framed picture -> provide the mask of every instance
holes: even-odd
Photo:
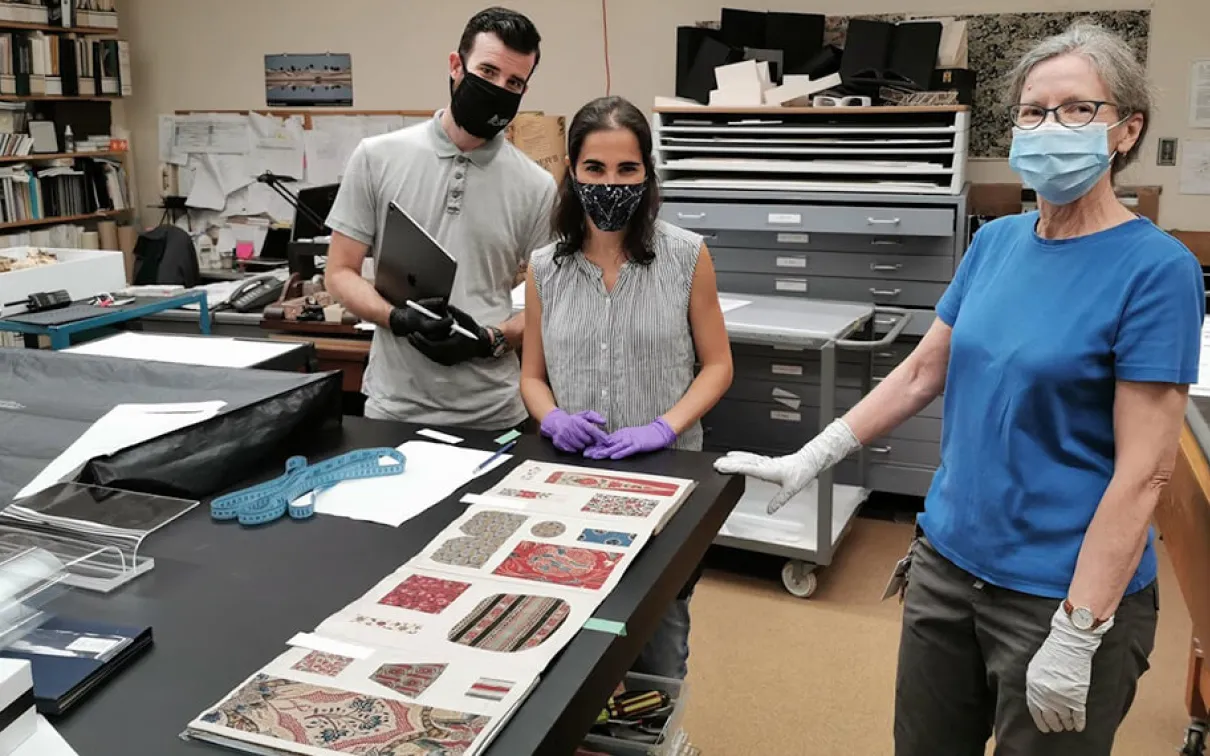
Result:
[[[319,54],[277,54],[265,55],[266,98],[268,106],[353,106],[353,80],[350,54],[323,53]]]

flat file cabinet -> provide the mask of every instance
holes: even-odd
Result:
[[[903,361],[932,323],[935,305],[951,281],[965,246],[966,193],[947,195],[794,194],[762,192],[759,199],[718,190],[669,190],[660,218],[703,235],[715,264],[720,292],[737,299],[754,295],[855,302],[905,308],[914,316],[898,340],[871,353],[837,350],[836,410],[842,414]],[[773,455],[795,452],[819,431],[819,352],[789,347],[733,343],[735,378],[726,396],[703,420],[706,448],[713,451],[741,449]],[[887,492],[924,496],[940,460],[941,398],[885,437],[867,445],[864,470],[850,459],[837,467],[836,482]],[[897,319],[876,314],[873,327],[876,337],[885,334]]]

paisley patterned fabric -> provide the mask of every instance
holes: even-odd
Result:
[[[504,561],[493,571],[495,575],[593,590],[600,590],[624,554],[592,549],[522,541]]]
[[[418,575],[411,575],[380,600],[379,604],[431,614],[439,614],[470,587],[470,583],[441,579]]]
[[[535,525],[531,528],[531,532],[534,536],[546,538],[553,538],[562,534],[566,531],[566,527],[563,523],[556,521],[545,521]]]
[[[573,472],[559,471],[551,474],[544,482],[551,484],[615,491],[623,491],[639,494],[667,497],[677,495],[678,484],[607,475],[596,475]]]
[[[400,694],[413,698],[420,696],[446,669],[447,664],[383,664],[369,677],[372,681]]]
[[[343,754],[358,756],[463,756],[490,721],[490,717],[440,709],[259,674],[202,718],[202,722],[236,731],[229,736],[237,739],[241,732]]]
[[[450,631],[448,639],[452,642],[486,650],[510,653],[537,647],[562,626],[571,610],[566,602],[554,598],[508,594],[497,594],[484,599]]]
[[[580,510],[584,512],[617,516],[640,517],[647,517],[656,509],[658,502],[651,499],[631,496],[623,496],[607,494],[597,494]]]
[[[494,511],[482,511],[475,514],[459,528],[468,537],[455,537],[444,542],[432,555],[431,560],[444,564],[477,569],[483,567],[491,557],[527,519],[526,515]]]
[[[326,652],[313,651],[291,666],[293,670],[329,677],[336,677],[350,664],[355,660],[351,658]]]
[[[631,546],[636,538],[636,534],[598,529],[584,529],[578,537],[578,541],[597,544],[627,547]]]

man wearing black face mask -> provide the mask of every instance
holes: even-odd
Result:
[[[531,251],[550,241],[549,215],[556,193],[553,178],[507,141],[502,132],[515,116],[539,58],[540,35],[527,17],[504,8],[490,8],[475,15],[466,26],[458,48],[449,58],[451,103],[428,122],[362,141],[351,157],[327,224],[334,231],[326,271],[326,286],[351,312],[377,325],[363,384],[367,417],[492,430],[518,426],[527,416],[518,394],[519,366],[513,351],[522,341],[523,317],[511,317],[511,290],[517,271],[527,262]],[[390,202],[396,202],[459,261],[458,274],[443,318],[437,322],[407,308],[393,308],[362,275],[362,265],[371,246],[378,250]],[[450,328],[454,323],[478,337],[472,339]],[[441,303],[425,302],[441,311]]]

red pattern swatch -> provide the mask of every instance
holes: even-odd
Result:
[[[447,664],[383,664],[369,677],[372,681],[400,694],[413,698],[420,696],[445,670]]]
[[[577,547],[522,541],[504,561],[492,572],[496,575],[594,590],[600,589],[624,554]]]
[[[458,598],[466,590],[470,587],[469,583],[441,579],[418,575],[411,575],[390,592],[379,600],[379,604],[431,614],[439,614]]]
[[[598,475],[573,472],[559,471],[553,473],[546,479],[545,483],[612,491],[623,491],[642,494],[669,497],[676,495],[679,488],[677,484],[634,478],[605,475]]]

